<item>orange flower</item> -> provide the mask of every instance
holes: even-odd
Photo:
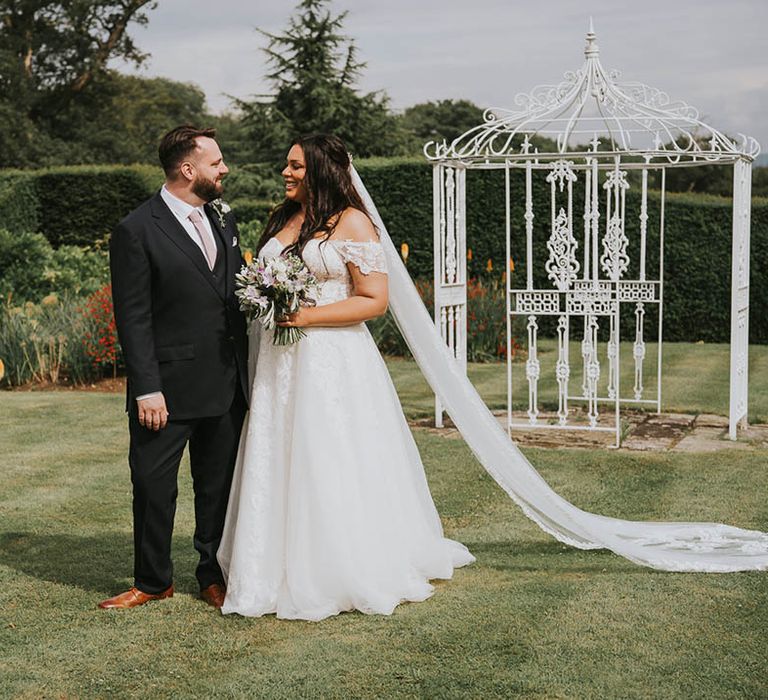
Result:
[[[467,259],[468,261],[472,261],[473,256],[471,247],[470,249],[469,247],[467,250]]]
[[[510,273],[513,273],[515,269],[514,261],[511,257],[509,260],[509,269]]]
[[[406,241],[401,244],[400,250],[401,256],[403,260],[406,265],[409,255],[409,247]]]
[[[250,265],[252,263],[253,257],[253,253],[249,250],[245,250],[243,254],[244,262],[245,260],[246,265]]]
[[[492,259],[488,259],[486,266],[486,270],[488,273],[492,272],[493,268]]]

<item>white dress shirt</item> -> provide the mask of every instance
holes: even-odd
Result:
[[[160,194],[163,200],[190,237],[200,249],[205,259],[206,255],[203,243],[194,225],[189,218],[190,213],[196,209],[201,214],[204,227],[211,238],[216,251],[215,240],[210,221],[205,211],[203,206],[195,207],[182,200],[174,195],[163,185]],[[158,391],[136,397],[137,401],[160,395],[162,392]]]
[[[203,206],[195,207],[185,202],[174,195],[163,185],[160,193],[163,200],[190,237],[200,249],[206,259],[206,254],[205,249],[196,229],[189,218],[190,213],[196,209],[201,215],[204,227],[209,237],[209,242],[213,243],[213,249],[216,250],[215,239],[211,224]]]

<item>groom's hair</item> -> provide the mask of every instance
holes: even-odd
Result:
[[[167,177],[173,176],[180,165],[196,148],[196,138],[201,137],[215,138],[216,130],[212,128],[199,128],[189,125],[182,125],[173,129],[163,136],[158,149],[160,162]]]

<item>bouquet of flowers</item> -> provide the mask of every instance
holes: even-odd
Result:
[[[249,264],[242,267],[240,273],[236,275],[236,295],[240,303],[240,310],[246,313],[249,320],[259,319],[265,329],[274,329],[273,344],[278,345],[288,345],[296,342],[306,335],[301,328],[278,326],[277,322],[286,315],[297,312],[301,305],[312,306],[316,303],[311,294],[316,289],[317,281],[297,255],[289,254],[265,260],[255,259]]]

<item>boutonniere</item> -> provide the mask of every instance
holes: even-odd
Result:
[[[221,228],[224,229],[226,225],[226,216],[231,210],[231,206],[227,202],[220,198],[218,198],[211,201],[210,205],[217,215]]]

